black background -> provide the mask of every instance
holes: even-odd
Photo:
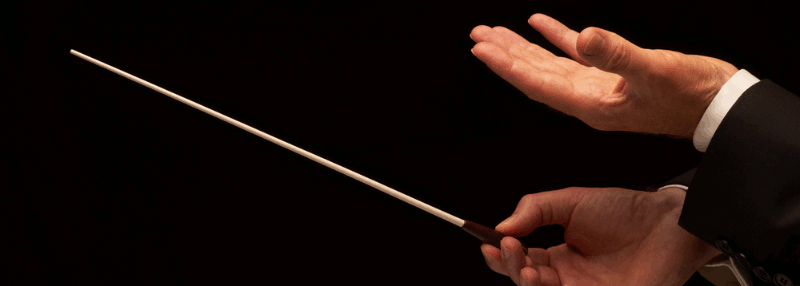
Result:
[[[306,1],[262,1],[252,5],[202,1],[178,4],[133,2],[95,3],[4,2],[2,6],[2,62],[2,193],[6,195],[2,215],[3,280],[23,284],[155,284],[166,283],[441,285],[512,284],[486,267],[476,240],[452,225],[349,178],[69,54],[72,48],[161,86],[463,218],[493,226],[509,215],[523,194],[572,186],[644,188],[669,179],[698,164],[700,156],[689,141],[661,136],[595,131],[578,121],[532,101],[497,76],[471,54],[469,33],[475,25],[505,26],[552,51],[557,50],[526,23],[534,12],[546,13],[578,31],[591,25],[614,31],[642,47],[668,49],[720,58],[795,91],[800,90],[793,69],[799,59],[792,41],[798,31],[795,17],[799,7],[756,2],[744,6],[725,1],[693,3],[627,1],[610,3],[561,1],[413,2],[364,1],[343,3]],[[530,246],[548,247],[563,242],[561,227],[545,227],[523,240]]]

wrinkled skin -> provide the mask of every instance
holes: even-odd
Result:
[[[723,84],[739,70],[733,65],[711,57],[687,55],[675,51],[643,49],[633,44],[616,34],[602,29],[590,27],[579,33],[568,28],[554,19],[541,14],[535,14],[529,20],[530,25],[572,58],[559,57],[503,27],[476,26],[469,36],[477,43],[471,51],[492,70],[532,99],[579,119],[596,129],[610,131],[625,131],[671,135],[690,139],[704,112]]]
[[[544,225],[559,224],[565,227],[565,244],[543,249],[530,247],[526,256],[519,241],[512,237],[503,238],[500,250],[486,243],[480,247],[490,269],[508,276],[518,285],[682,285],[709,260],[723,253],[677,225],[685,195],[683,190],[676,188],[667,188],[657,192],[646,192],[615,188],[596,189],[586,188],[570,188],[561,190],[530,194],[522,198],[512,216],[497,226],[497,230],[510,236],[521,237]]]
[[[642,49],[614,33],[590,26],[579,33],[568,28],[554,19],[541,14],[534,14],[529,20],[530,25],[571,58],[559,57],[503,27],[477,26],[469,35],[476,43],[471,52],[492,70],[532,99],[572,116],[599,130],[664,134],[682,138],[691,138],[703,114],[722,86],[738,71],[736,67],[719,59],[664,50]],[[682,285],[698,269],[721,252],[685,231],[677,224],[685,194],[683,190],[672,188],[653,193],[621,189],[600,189],[571,188],[529,195],[523,198],[513,215],[495,228],[501,232],[515,237],[525,236],[542,225],[559,224],[565,226],[565,244],[545,249],[530,248],[526,257],[518,240],[507,236],[501,243],[502,250],[489,245],[482,245],[481,250],[490,268],[509,277],[519,285]]]

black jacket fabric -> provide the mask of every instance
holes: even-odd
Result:
[[[762,80],[745,91],[724,118],[712,139],[698,167],[668,183],[679,183],[689,186],[679,223],[681,227],[736,259],[742,266],[752,271],[754,285],[800,285],[800,98],[769,80]]]

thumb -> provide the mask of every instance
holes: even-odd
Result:
[[[586,61],[601,70],[617,74],[625,78],[629,78],[648,70],[650,66],[651,56],[651,51],[637,46],[616,34],[599,28],[590,27],[583,30],[579,35],[576,44],[576,48],[580,56]]]
[[[587,193],[591,189],[581,188],[568,188],[566,189],[530,194],[526,195],[521,199],[512,215],[497,226],[496,230],[506,235],[518,237],[528,235],[537,228],[546,225],[557,224],[567,227],[571,218],[574,209]]]

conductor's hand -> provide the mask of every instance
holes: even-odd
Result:
[[[496,227],[498,231],[516,237],[525,236],[540,226],[558,224],[565,227],[565,244],[546,249],[530,248],[526,257],[518,240],[511,237],[504,238],[501,243],[501,250],[487,244],[480,247],[490,269],[508,276],[519,285],[682,285],[707,262],[722,252],[687,232],[677,225],[685,195],[685,191],[675,188],[669,188],[656,192],[645,192],[614,188],[604,189],[569,188],[561,190],[525,195],[512,215]]]
[[[541,14],[534,14],[529,20],[530,25],[556,46],[568,54],[572,59],[559,57],[503,27],[478,26],[473,29],[470,36],[477,43],[471,51],[497,74],[531,98],[567,114],[578,118],[594,128],[607,131],[626,131],[672,135],[677,137],[690,138],[709,104],[724,83],[739,70],[732,65],[717,59],[703,56],[687,55],[675,51],[643,49],[633,44],[616,34],[602,29],[590,27],[579,33],[568,28],[554,19]]]

